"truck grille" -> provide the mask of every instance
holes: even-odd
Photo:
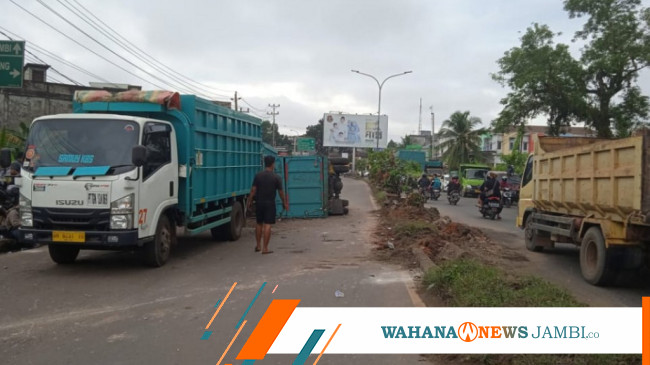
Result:
[[[110,220],[110,210],[88,209],[71,209],[49,208],[36,208],[32,208],[34,223],[34,228],[39,229],[72,230],[97,231],[105,231],[109,230]]]

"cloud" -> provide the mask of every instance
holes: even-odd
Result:
[[[83,1],[85,7],[150,55],[151,59],[162,62],[177,71],[214,89],[212,95],[225,100],[233,97],[235,90],[256,108],[254,112],[263,117],[269,103],[280,104],[277,123],[299,131],[321,119],[324,112],[377,113],[378,87],[372,79],[349,72],[353,68],[382,78],[409,69],[414,73],[387,81],[382,92],[382,114],[389,114],[389,137],[394,139],[417,130],[419,117],[419,98],[423,99],[422,117],[424,129],[430,129],[429,105],[434,107],[437,128],[455,110],[469,110],[486,124],[496,117],[500,109],[499,101],[507,92],[489,77],[497,69],[496,61],[508,49],[517,45],[522,32],[534,22],[548,24],[554,30],[563,32],[562,40],[568,43],[583,21],[579,19],[569,19],[560,2],[536,0],[514,2],[503,0],[483,1],[345,0],[221,1],[104,1]],[[0,15],[2,26],[78,65],[115,82],[153,86],[100,59],[44,25],[9,2]],[[152,79],[146,73],[127,65],[75,30],[34,1],[20,3],[60,30],[147,80]],[[51,6],[85,29],[104,44],[128,57],[133,58],[55,2]],[[84,83],[91,81],[89,77],[47,58],[58,69]],[[639,80],[646,94],[650,88],[650,79],[646,72]],[[157,70],[144,64],[143,69],[162,77]]]

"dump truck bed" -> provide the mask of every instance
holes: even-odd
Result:
[[[645,134],[623,139],[610,140],[586,138],[556,137],[539,137],[535,145],[534,170],[533,174],[534,192],[533,201],[537,209],[548,212],[604,219],[620,222],[630,222],[638,224],[650,224],[650,135]]]

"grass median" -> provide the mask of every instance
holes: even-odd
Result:
[[[520,276],[473,260],[458,259],[445,262],[425,274],[424,283],[450,307],[579,307],[585,305],[577,301],[565,290],[535,276]],[[440,363],[501,365],[547,365],[556,364],[579,365],[616,365],[641,364],[641,356],[628,354],[600,355],[570,354],[566,355],[546,354],[490,355],[435,355],[431,358]]]

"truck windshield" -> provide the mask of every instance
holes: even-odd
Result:
[[[481,179],[481,180],[485,179],[487,171],[489,171],[485,169],[469,169],[465,170],[465,178],[470,179]]]
[[[131,121],[104,119],[48,119],[35,122],[31,127],[27,141],[27,149],[25,155],[25,168],[32,172],[39,167],[52,167],[109,166],[113,167],[107,173],[121,173],[134,168],[131,164],[131,149],[138,143],[139,127],[137,123]]]

